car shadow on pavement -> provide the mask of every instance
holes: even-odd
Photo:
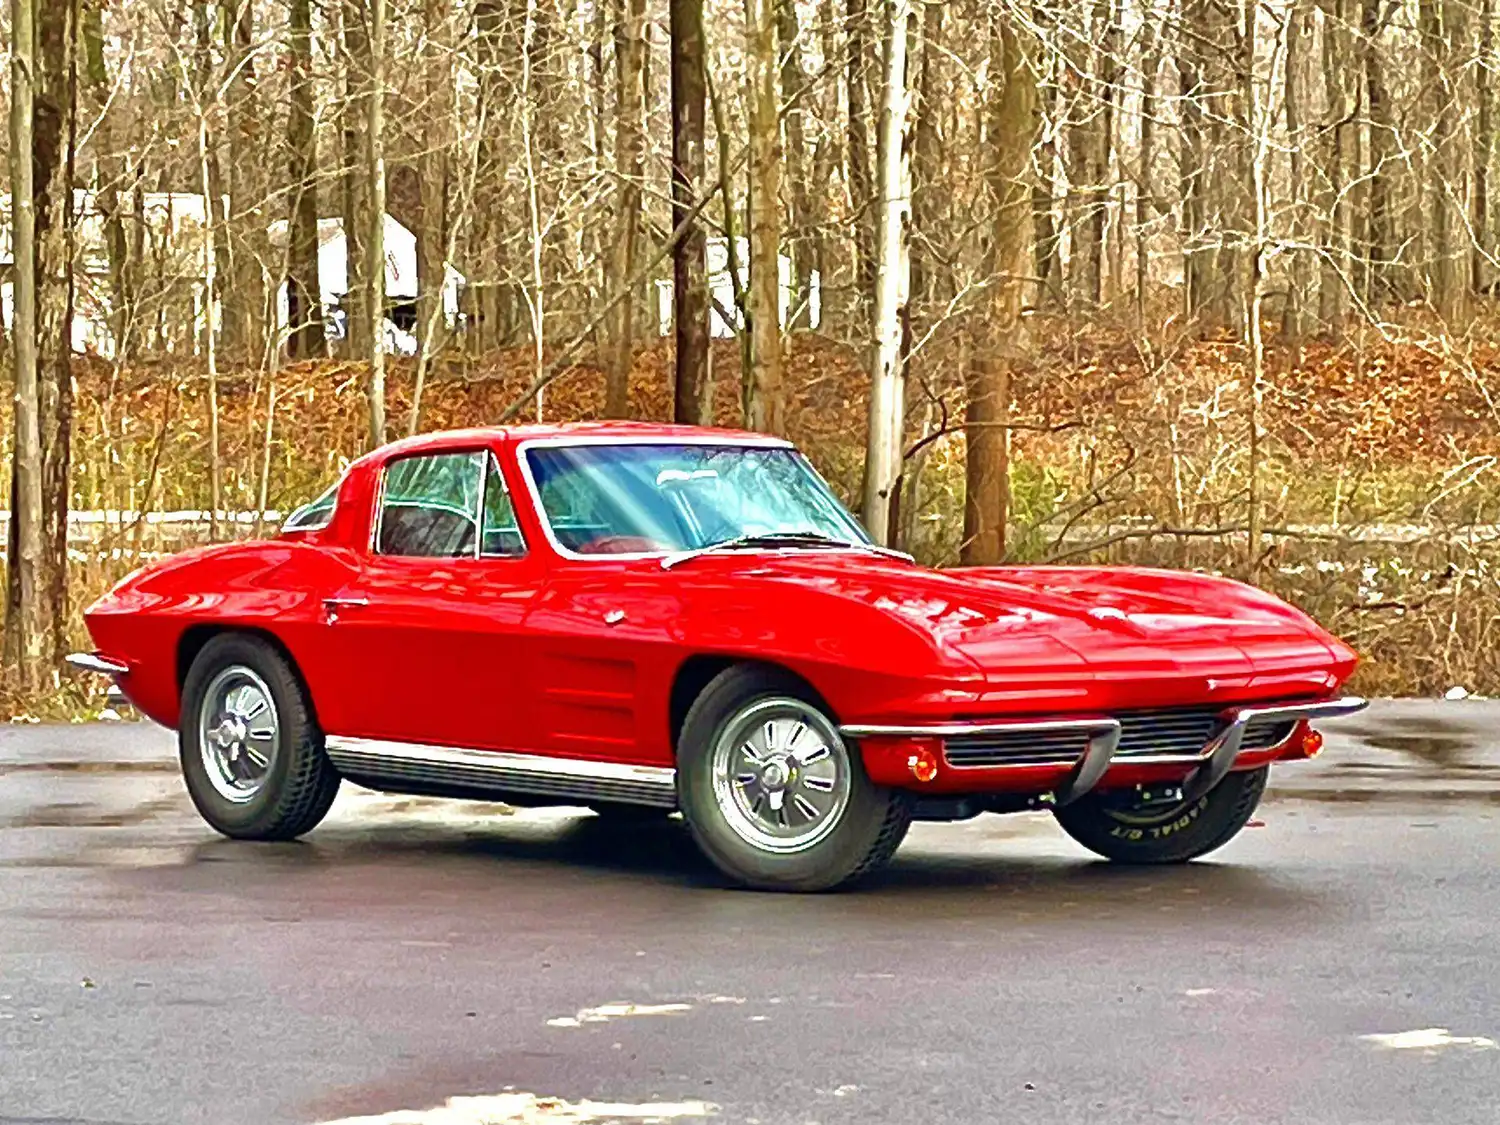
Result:
[[[326,827],[299,844],[249,846],[216,839],[194,847],[188,863],[228,862],[262,869],[268,878],[281,878],[291,869],[328,871],[378,867],[407,883],[433,886],[459,880],[467,890],[494,878],[514,889],[517,882],[551,890],[576,882],[598,888],[601,875],[637,892],[648,886],[669,897],[675,890],[734,889],[698,851],[680,818],[628,823],[582,813],[537,820],[496,816],[491,823],[464,825],[392,822]],[[1020,848],[1013,854],[997,854],[993,848],[965,852],[969,840],[959,833],[935,850],[931,836],[914,848],[909,842],[886,868],[842,892],[816,900],[874,915],[894,901],[942,914],[946,907],[969,914],[992,903],[996,913],[1022,911],[1159,918],[1166,912],[1289,912],[1338,909],[1325,888],[1303,886],[1281,874],[1215,859],[1168,867],[1124,867],[1088,858]]]

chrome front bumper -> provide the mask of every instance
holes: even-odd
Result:
[[[73,653],[65,657],[66,662],[70,665],[81,670],[110,675],[119,675],[129,671],[128,666],[121,662],[92,653]]]
[[[1123,728],[1119,719],[1107,716],[1070,719],[1026,719],[911,725],[852,725],[841,727],[842,736],[857,740],[869,738],[929,738],[944,739],[978,735],[1031,733],[1042,735],[1069,733],[1086,735],[1087,741],[1082,753],[1074,762],[1066,780],[1054,790],[1052,803],[1065,806],[1096,787],[1112,764],[1184,766],[1192,770],[1182,783],[1183,800],[1191,800],[1211,790],[1232,769],[1240,755],[1249,724],[1258,720],[1302,721],[1345,716],[1366,708],[1367,701],[1354,695],[1326,701],[1240,706],[1220,712],[1221,729],[1199,752],[1188,754],[1153,754],[1114,759]],[[1035,762],[1022,765],[988,765],[979,769],[1035,769]]]

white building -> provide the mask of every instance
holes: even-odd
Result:
[[[177,313],[183,322],[185,345],[196,353],[203,337],[204,293],[208,249],[205,198],[197,193],[147,192],[139,200],[152,283],[165,282],[180,291],[181,307]],[[75,274],[75,314],[72,329],[74,351],[113,358],[116,348],[111,328],[112,302],[104,218],[91,191],[75,189],[76,238],[81,268]],[[347,248],[341,218],[319,219],[319,289],[331,337],[337,339],[344,335],[342,301],[348,287]],[[416,301],[416,236],[387,213],[385,222],[387,300],[398,307]],[[13,318],[12,256],[9,195],[0,196],[0,312],[8,331]],[[443,309],[448,325],[456,323],[462,275],[448,266],[443,287]],[[386,319],[387,349],[399,354],[413,354],[417,346],[416,334]],[[267,271],[279,276],[288,223],[282,219],[268,228],[275,260]],[[285,330],[287,314],[285,283],[277,293],[278,328]],[[135,223],[133,210],[124,217],[127,224]],[[121,196],[121,208],[134,204]]]
[[[742,319],[734,299],[734,287],[729,267],[728,240],[721,236],[706,240],[706,267],[711,295],[710,330],[712,338],[731,338],[743,329]],[[792,260],[782,254],[779,258],[779,313],[781,324],[785,328],[790,318],[793,293]],[[658,327],[659,335],[666,336],[672,333],[672,307],[673,281],[669,278],[656,281]],[[806,324],[814,330],[821,324],[821,291],[819,274],[814,270],[810,276]],[[749,243],[743,237],[735,239],[741,286],[748,286]],[[732,319],[727,323],[720,313],[720,308],[729,312]]]
[[[342,339],[346,334],[344,299],[349,286],[348,245],[341,218],[320,218],[318,222],[318,269],[320,298],[330,339]],[[389,304],[411,306],[417,298],[417,249],[415,234],[387,213],[385,217],[386,295]],[[448,265],[445,270],[442,298],[443,315],[449,328],[457,323],[460,291],[464,281],[463,275]],[[388,351],[406,355],[415,354],[420,339],[417,332],[388,318],[386,322],[386,346]],[[288,223],[281,219],[269,228],[271,243],[278,256],[285,252]],[[288,316],[287,289],[284,281],[277,292],[278,327],[285,331]]]

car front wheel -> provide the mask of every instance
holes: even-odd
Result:
[[[1136,792],[1093,792],[1057,810],[1056,818],[1065,832],[1084,847],[1112,861],[1133,864],[1180,864],[1209,853],[1227,843],[1245,826],[1257,807],[1265,788],[1270,767],[1230,773],[1209,792],[1189,801],[1161,803],[1142,799]]]
[[[679,741],[679,804],[697,844],[718,868],[737,882],[764,890],[821,891],[849,883],[883,865],[897,849],[911,822],[910,806],[904,795],[871,782],[856,749],[847,745],[821,703],[802,681],[777,670],[745,665],[726,669],[705,688],[688,712]]]
[[[290,840],[314,828],[330,810],[341,779],[326,755],[305,689],[287,659],[266,640],[243,634],[220,634],[206,643],[193,662],[185,680],[179,734],[181,764],[190,796],[202,816],[213,828],[231,838],[255,840]]]

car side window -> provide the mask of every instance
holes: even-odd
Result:
[[[314,500],[294,511],[283,524],[283,530],[290,531],[298,530],[303,531],[315,530],[325,527],[331,522],[336,505],[341,480],[333,484]]]
[[[481,554],[486,557],[517,557],[526,554],[526,547],[516,520],[513,504],[495,455],[489,452],[485,483]]]
[[[478,452],[414,455],[388,464],[384,471],[376,545],[378,554],[436,558],[472,557],[476,551],[476,530],[479,523],[481,482],[486,454]]]

